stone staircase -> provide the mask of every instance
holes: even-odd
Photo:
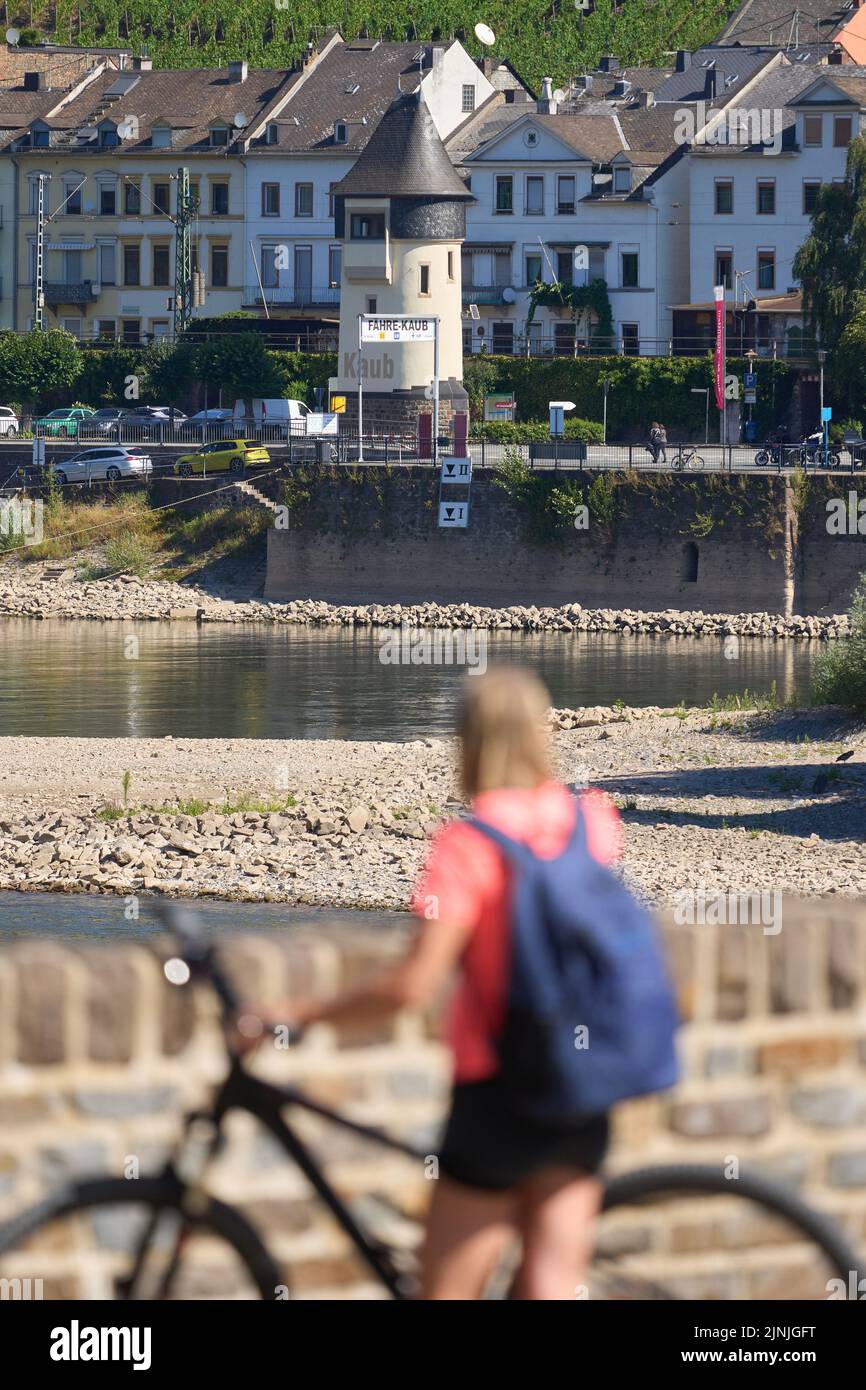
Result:
[[[278,513],[280,509],[280,505],[268,497],[248,481],[240,481],[235,484],[236,489],[270,511],[274,514]]]

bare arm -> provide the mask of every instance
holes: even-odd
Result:
[[[283,1006],[266,1010],[268,1024],[286,1023],[301,1028],[317,1022],[360,1023],[384,1019],[405,1008],[422,1008],[433,1001],[460,957],[471,929],[444,922],[424,922],[402,960],[374,975],[371,979],[328,999],[288,1001]]]

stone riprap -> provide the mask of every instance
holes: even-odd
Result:
[[[376,603],[343,606],[309,598],[279,603],[240,598],[204,584],[145,581],[128,574],[105,580],[77,581],[71,563],[66,577],[46,576],[45,567],[24,562],[8,562],[0,568],[0,615],[41,619],[52,618],[105,621],[185,620],[212,623],[261,623],[358,627],[382,627],[481,628],[491,630],[582,632],[722,637],[730,635],[818,640],[847,635],[850,626],[845,614],[784,617],[777,613],[710,614],[672,609],[657,613],[628,609],[589,609],[576,602],[557,607],[517,606],[498,608],[468,604],[424,604]]]
[[[357,908],[405,908],[431,833],[441,820],[461,813],[453,739],[437,738],[400,743],[303,740],[28,738],[0,738],[0,887],[63,891],[140,892]],[[624,823],[624,874],[648,900],[671,904],[685,891],[866,895],[866,780],[863,763],[864,733],[837,710],[722,713],[599,708],[551,713],[556,773],[570,785],[600,787],[617,800]],[[835,759],[849,749],[854,756],[838,766]],[[130,773],[124,811],[122,782]]]

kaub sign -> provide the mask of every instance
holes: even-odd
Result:
[[[393,343],[434,341],[436,336],[436,318],[414,317],[397,315],[388,317],[369,315],[361,315],[360,339],[362,343]]]

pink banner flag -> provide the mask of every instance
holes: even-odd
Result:
[[[725,342],[726,315],[725,306],[725,291],[724,286],[714,286],[716,325],[716,338],[715,343],[714,366],[715,398],[717,407],[720,411],[724,409],[725,364],[726,349]]]

